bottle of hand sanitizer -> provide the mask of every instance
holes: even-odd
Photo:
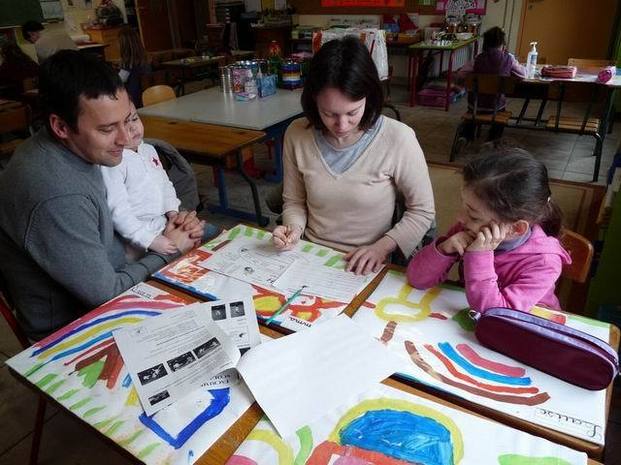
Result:
[[[532,47],[527,56],[527,61],[526,65],[527,71],[527,78],[531,79],[534,78],[537,64],[537,60],[538,54],[536,47],[538,42],[530,42],[531,47]]]

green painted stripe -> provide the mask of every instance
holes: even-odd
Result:
[[[254,235],[254,229],[249,227],[246,227],[244,233],[245,236],[249,237],[253,237]]]
[[[231,240],[235,239],[240,233],[241,232],[241,228],[239,227],[235,227],[230,231],[228,235],[228,239]]]
[[[117,443],[123,447],[125,447],[129,445],[144,433],[146,431],[143,429],[141,429],[132,434],[129,438],[119,441]]]
[[[51,395],[61,386],[65,383],[66,380],[60,380],[50,386],[45,392]]]
[[[78,409],[89,403],[92,399],[93,398],[87,397],[70,406],[69,409],[73,411]]]
[[[47,374],[41,379],[37,382],[36,381],[36,386],[42,389],[44,387],[55,379],[58,375],[56,374]]]
[[[155,449],[161,445],[161,443],[154,443],[144,448],[138,453],[137,458],[141,460],[145,458],[150,454],[152,453],[154,449]]]
[[[571,320],[578,321],[588,325],[597,327],[606,328],[610,328],[610,324],[602,321],[581,316],[577,315],[568,315],[568,319]]]
[[[325,266],[330,267],[334,266],[334,265],[340,261],[341,257],[338,255],[334,256],[333,256],[327,260],[324,264]]]
[[[438,287],[443,289],[459,291],[463,293],[463,292],[465,292],[465,288],[458,285],[447,283],[442,283],[437,286]]]
[[[97,413],[106,408],[105,406],[99,406],[101,407],[96,407],[92,408],[85,412],[82,416],[85,418],[89,417],[96,414]]]
[[[25,373],[25,377],[29,377],[35,373],[41,368],[44,366],[44,363],[38,363]]]
[[[388,274],[390,274],[396,277],[404,277],[404,272],[396,270],[390,269],[388,270]]]
[[[320,249],[317,253],[316,255],[320,257],[324,257],[328,255],[329,251],[328,249]]]
[[[118,417],[112,417],[105,420],[103,420],[94,424],[93,426],[98,429],[101,430],[102,430],[107,427],[110,423],[116,419]]]
[[[59,401],[63,401],[68,399],[70,398],[80,391],[79,389],[72,389],[68,391],[60,397],[58,399]]]
[[[294,461],[294,465],[302,465],[306,464],[307,460],[311,453],[313,448],[313,444],[312,431],[308,426],[305,426],[296,432],[300,442],[300,449]]]
[[[313,249],[313,245],[309,244],[306,244],[302,249],[303,252],[308,253]]]
[[[103,433],[111,437],[125,422],[126,421],[118,420],[120,421],[116,421]]]
[[[262,230],[258,230],[257,235],[258,238],[262,240],[265,238],[266,238],[267,234],[266,232]]]

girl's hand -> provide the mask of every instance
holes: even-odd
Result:
[[[297,225],[280,225],[275,228],[273,232],[272,241],[276,249],[285,251],[286,250],[291,250],[297,243],[300,239],[302,234],[302,229]]]
[[[157,235],[149,246],[149,250],[162,254],[167,255],[175,254],[178,250],[174,242],[168,238],[162,235]]]
[[[446,255],[458,254],[458,255],[462,256],[468,247],[473,241],[474,239],[471,234],[465,231],[460,231],[451,236],[444,241],[437,245],[438,250],[442,253]]]
[[[372,272],[378,272],[387,260],[389,254],[396,249],[397,244],[389,236],[384,236],[373,244],[356,248],[345,255],[344,258],[348,263],[346,267],[346,271],[351,271],[358,275],[366,275]]]
[[[504,241],[509,231],[508,227],[504,225],[499,225],[493,221],[489,226],[485,226],[481,228],[476,237],[467,248],[467,251],[492,251],[496,249],[500,243]]]

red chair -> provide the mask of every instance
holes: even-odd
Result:
[[[29,465],[36,465],[38,461],[38,457],[44,423],[46,406],[46,400],[44,395],[39,396],[32,441]],[[0,291],[0,311],[16,337],[24,349],[27,349],[31,344],[16,318],[3,293]]]

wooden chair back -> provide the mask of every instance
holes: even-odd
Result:
[[[594,251],[592,243],[585,237],[573,231],[565,229],[561,233],[560,241],[563,246],[569,253],[572,259],[572,263],[563,267],[561,276],[579,283],[584,283],[587,279],[591,266]]]
[[[502,95],[510,94],[514,92],[515,86],[515,79],[509,76],[501,76],[493,74],[477,74],[473,73],[466,77],[465,86],[469,94],[473,96],[468,100],[472,103],[470,112],[474,121],[479,110],[479,100],[480,96],[494,96],[494,109],[491,121],[493,123],[495,119],[499,103]]]
[[[157,85],[145,89],[142,95],[143,103],[144,106],[152,105],[169,100],[175,99],[176,95],[174,89],[167,85]]]

